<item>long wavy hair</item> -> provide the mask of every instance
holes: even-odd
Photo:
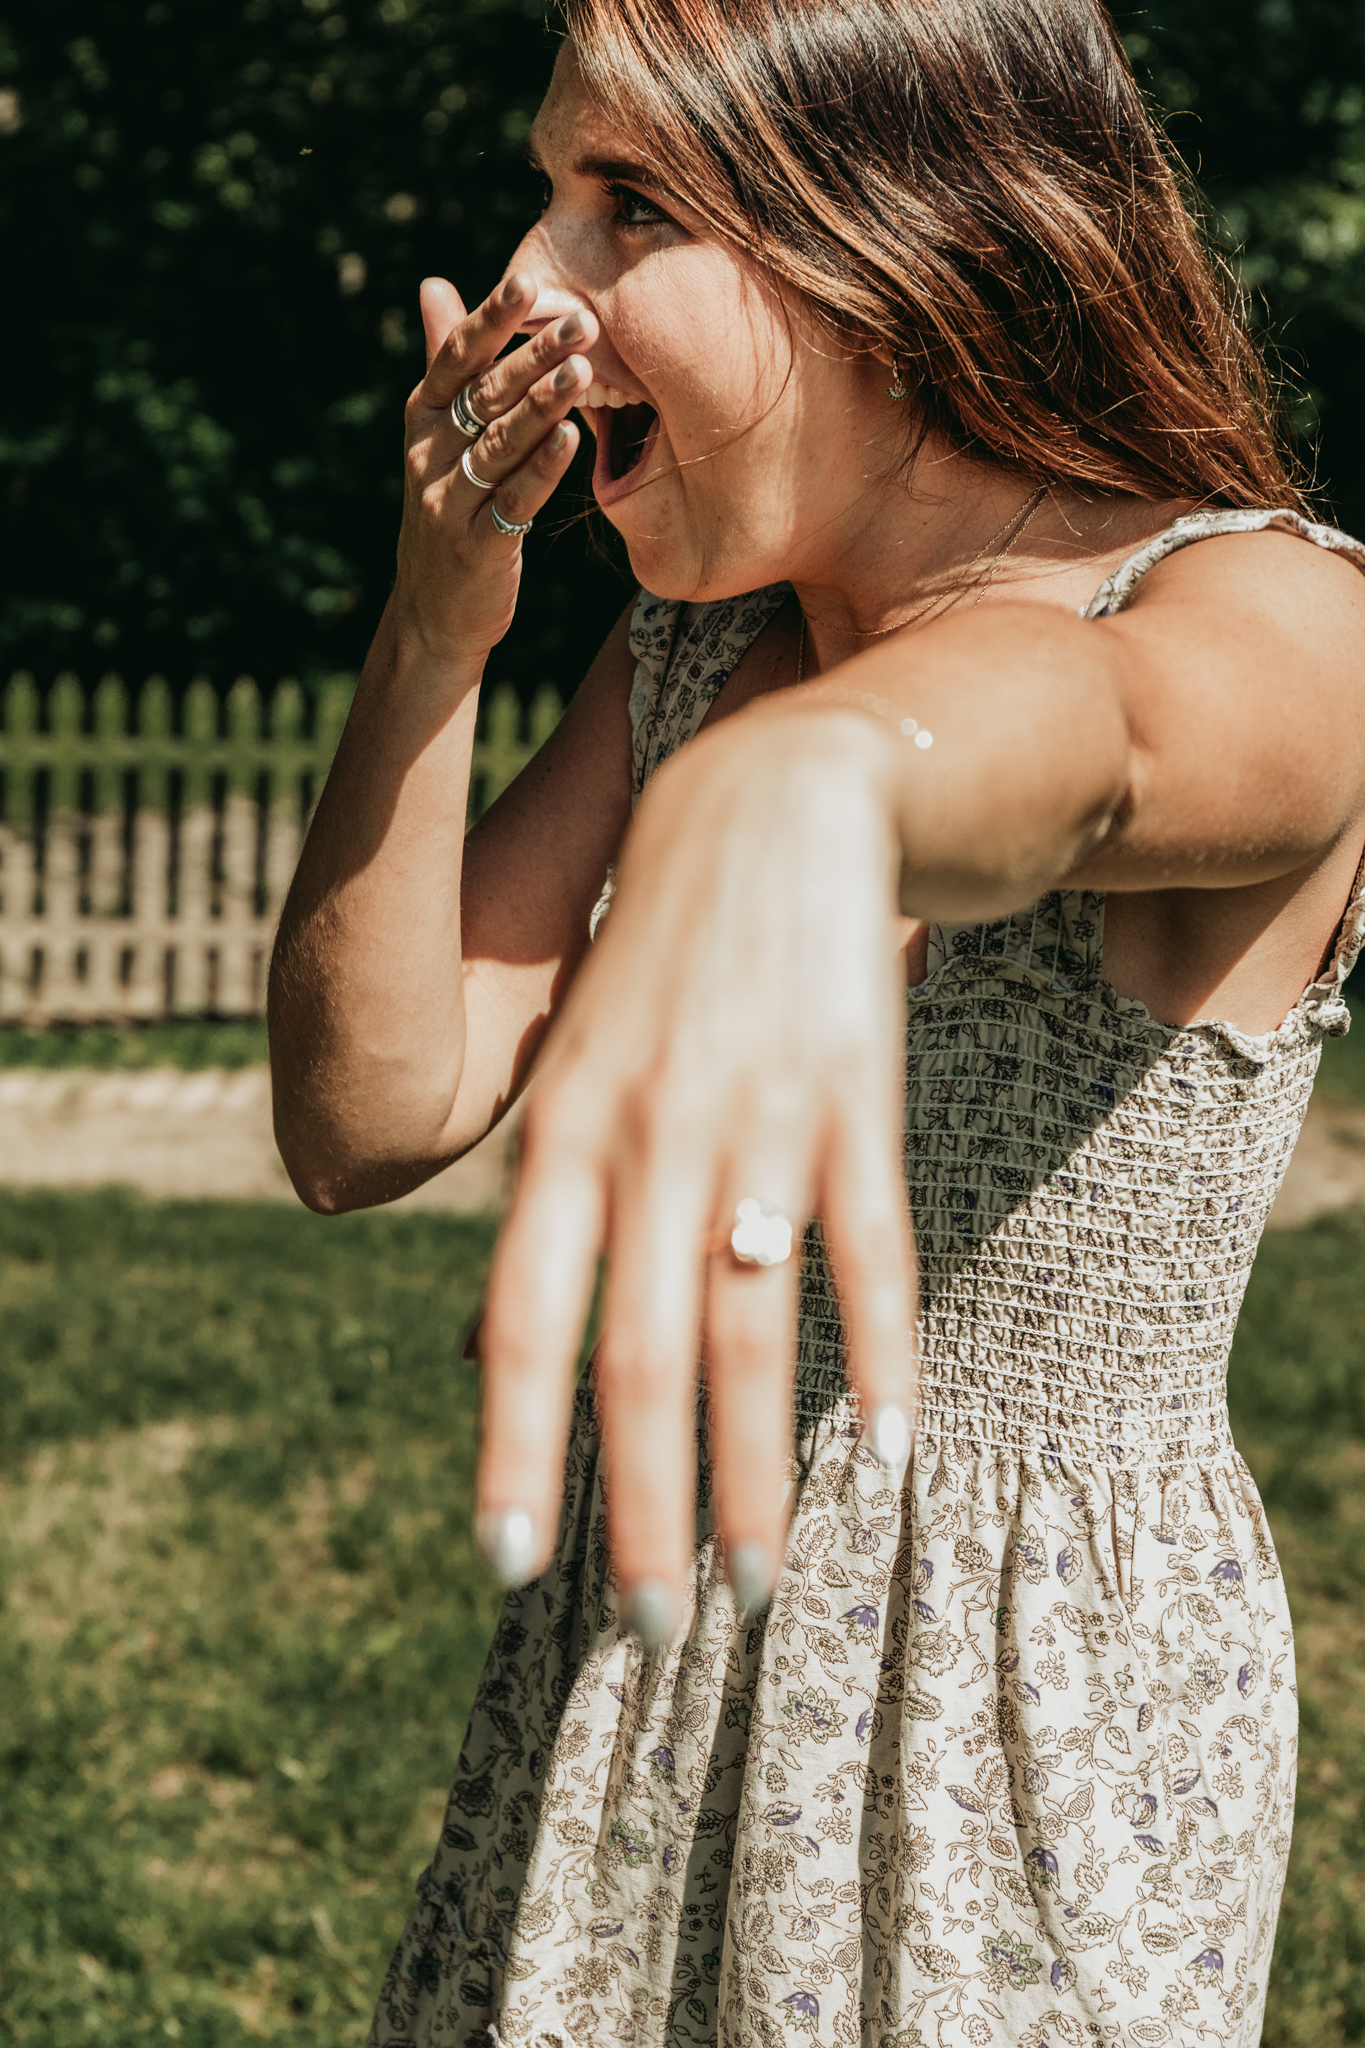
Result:
[[[1203,241],[1175,157],[1150,116],[1107,11],[1095,0],[559,0],[585,82],[653,174],[784,287],[800,295],[847,346],[893,351],[910,389],[917,423],[964,452],[1071,490],[1249,506],[1304,504],[1287,456],[1273,387],[1241,317],[1229,266]]]

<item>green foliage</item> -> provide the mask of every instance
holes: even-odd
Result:
[[[217,1020],[121,1026],[51,1026],[35,1030],[12,1025],[0,1025],[0,1069],[25,1068],[72,1070],[135,1071],[167,1066],[190,1071],[217,1068],[235,1070],[264,1062],[267,1057],[266,1027],[263,1020]]]
[[[1278,352],[1294,420],[1310,439],[1320,426],[1319,484],[1346,529],[1365,533],[1365,83],[1365,11],[1353,0],[1179,0],[1179,4],[1116,8],[1135,65],[1167,117],[1169,131],[1207,195],[1228,245],[1241,251],[1240,267],[1255,323]]]
[[[416,287],[432,271],[451,276],[471,301],[493,285],[539,202],[519,151],[554,56],[538,0],[381,0],[343,12],[317,0],[169,0],[128,8],[112,0],[77,0],[75,7],[23,10],[0,35],[0,235],[11,305],[0,388],[0,517],[7,571],[0,621],[0,664],[95,673],[111,664],[133,679],[163,671],[178,689],[196,671],[224,686],[238,672],[316,676],[358,667],[390,585],[400,497],[402,404],[423,366]],[[532,537],[529,573],[534,594],[497,663],[528,701],[540,681],[575,682],[626,590],[577,525],[553,539],[583,497],[581,477]]]
[[[401,403],[422,367],[415,291],[425,273],[449,274],[471,300],[494,284],[538,202],[519,151],[554,55],[539,0],[371,0],[345,10],[328,0],[75,0],[72,6],[20,10],[0,32],[0,242],[10,303],[0,384],[0,539],[8,569],[0,619],[0,668],[165,674],[177,689],[196,671],[224,686],[239,672],[317,676],[358,667],[389,585],[398,512]],[[1365,526],[1365,14],[1353,0],[1186,0],[1118,11],[1132,54],[1242,259],[1263,329],[1281,345],[1300,426],[1322,420],[1321,476],[1345,525]],[[528,543],[527,598],[495,665],[527,701],[543,680],[569,693],[627,592],[572,513],[588,501],[582,471]]]

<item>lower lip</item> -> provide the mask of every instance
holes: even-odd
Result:
[[[656,413],[636,462],[628,472],[619,477],[612,477],[610,467],[612,408],[601,407],[593,409],[593,426],[596,439],[596,455],[593,478],[593,493],[600,507],[606,508],[631,493],[643,476],[657,441],[659,428],[659,417]]]

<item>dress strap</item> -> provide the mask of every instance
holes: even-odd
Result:
[[[752,644],[792,593],[788,584],[778,584],[726,599],[701,604],[663,599],[641,590],[632,619],[629,645],[637,663],[629,704],[632,732],[632,800],[637,801],[649,777],[673,753],[694,736],[712,702]]]
[[[1081,609],[1080,617],[1090,619],[1108,617],[1124,610],[1131,602],[1141,579],[1156,565],[1184,547],[1207,538],[1271,530],[1286,532],[1346,557],[1365,574],[1365,545],[1335,528],[1313,522],[1290,509],[1211,509],[1185,515],[1147,542],[1106,579],[1089,605]]]

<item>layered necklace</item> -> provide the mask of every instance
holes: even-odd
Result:
[[[959,602],[969,590],[976,589],[972,608],[979,606],[992,579],[1032,523],[1048,495],[1050,486],[1041,484],[988,539],[968,565],[957,585],[935,594],[905,618],[888,627],[866,631],[849,628],[837,629],[855,640],[874,640],[904,631],[939,610],[946,612]],[[800,686],[804,678],[808,618],[802,610],[795,683]]]

